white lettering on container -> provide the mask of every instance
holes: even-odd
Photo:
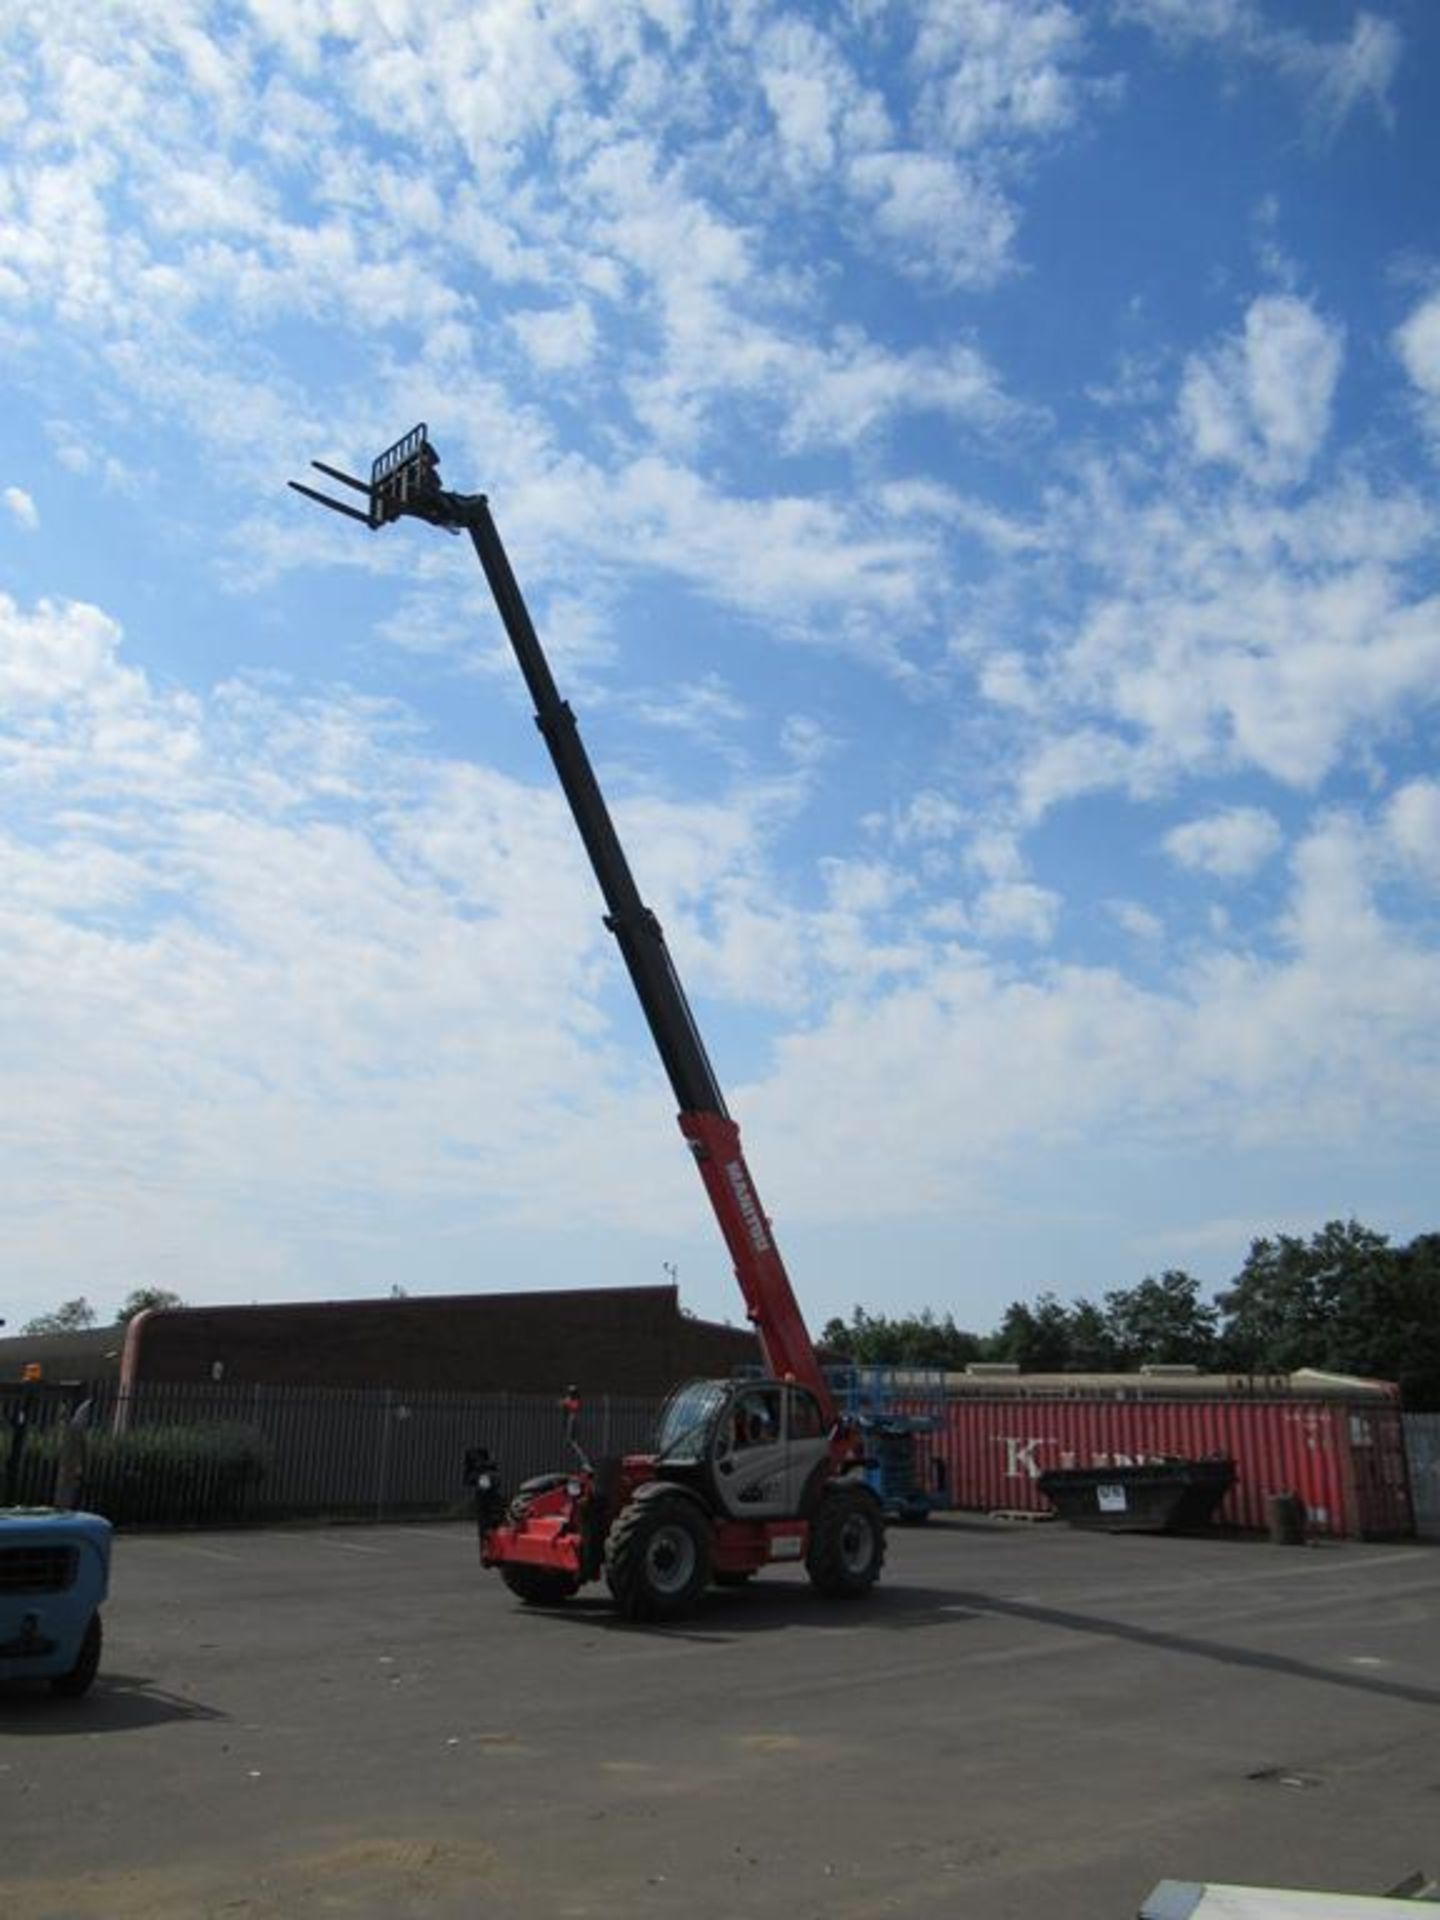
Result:
[[[1028,1477],[1032,1481],[1038,1480],[1042,1469],[1033,1454],[1040,1445],[1054,1444],[1048,1437],[1037,1436],[1022,1440],[1012,1436],[997,1436],[1006,1450],[1005,1479]]]

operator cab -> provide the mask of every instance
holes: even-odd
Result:
[[[658,1476],[693,1485],[718,1509],[733,1518],[763,1520],[800,1514],[808,1485],[829,1457],[829,1431],[818,1399],[806,1388],[788,1380],[756,1379],[736,1381],[693,1381],[673,1393],[661,1414],[653,1463]]]

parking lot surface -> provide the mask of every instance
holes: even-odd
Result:
[[[871,1916],[1123,1920],[1161,1877],[1380,1892],[1417,1868],[1440,1871],[1440,1548],[1346,1544],[1290,1550],[1255,1541],[1105,1536],[952,1518],[892,1534],[886,1579],[867,1603],[822,1603],[792,1569],[712,1596],[696,1619],[664,1630],[622,1626],[598,1590],[553,1614],[526,1611],[477,1566],[472,1530],[456,1525],[120,1537],[101,1680],[80,1703],[29,1691],[0,1698],[0,1912],[9,1920],[285,1920],[297,1915],[729,1920],[871,1920]]]

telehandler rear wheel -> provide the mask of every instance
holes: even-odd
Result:
[[[870,1489],[856,1485],[835,1485],[823,1495],[812,1522],[806,1560],[807,1573],[814,1589],[825,1597],[850,1598],[867,1592],[877,1582],[884,1560],[886,1547],[883,1511]]]
[[[627,1619],[638,1622],[673,1619],[691,1610],[710,1579],[710,1541],[707,1520],[696,1504],[682,1494],[630,1502],[615,1519],[605,1545],[605,1575],[618,1610]]]

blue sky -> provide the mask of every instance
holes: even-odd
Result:
[[[372,536],[285,491],[313,455],[355,469],[423,418],[457,490],[486,491],[649,898],[663,919],[808,1315],[931,1308],[985,1330],[1015,1297],[1097,1295],[1170,1265],[1222,1284],[1256,1235],[1352,1214],[1401,1240],[1433,1226],[1440,1083],[1437,460],[1440,456],[1440,14],[1423,0],[1358,9],[1321,0],[836,0],[827,6],[646,0],[100,0],[0,21],[0,820],[5,1318],[158,1283],[195,1302],[679,1280],[692,1310],[735,1318],[740,1302],[469,545],[412,524]]]

